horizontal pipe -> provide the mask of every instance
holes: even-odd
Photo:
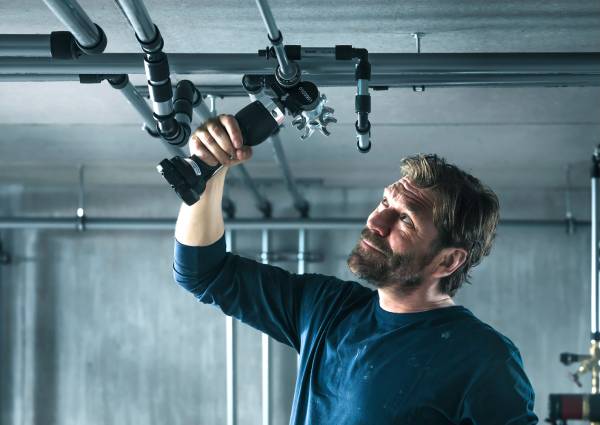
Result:
[[[92,47],[98,44],[101,38],[100,32],[96,26],[91,20],[76,0],[44,0],[44,2],[54,14],[65,26],[73,35],[79,44],[83,47]]]
[[[63,82],[72,81],[79,82],[79,74],[0,74],[0,82]]]
[[[452,74],[466,75],[471,74],[493,75],[498,74],[507,74],[542,75],[551,74],[596,75],[600,74],[600,53],[424,53],[420,54],[406,53],[376,53],[368,55],[374,72],[372,84],[376,84],[376,77],[382,75],[400,75],[409,74],[425,76],[431,74],[443,75]],[[59,60],[41,57],[20,58],[10,57],[0,58],[0,74],[70,74],[74,73],[111,74],[144,74],[142,54],[132,53],[107,53],[102,55],[83,56],[75,60]],[[177,53],[169,55],[170,68],[173,73],[184,74],[270,74],[273,70],[273,59],[268,60],[255,54],[210,54]],[[316,57],[301,60],[302,70],[307,75],[319,74],[336,75],[354,75],[354,66],[347,61]]]
[[[50,36],[43,34],[11,34],[7,35],[0,35],[0,56],[27,57],[51,57],[50,42]]]
[[[371,81],[371,87],[408,88],[416,86],[437,87],[559,87],[567,86],[596,87],[600,86],[600,74],[596,75],[549,74],[539,75],[476,74],[462,75],[458,74],[438,75],[422,75],[409,74],[405,75],[375,75]],[[79,81],[79,74],[2,74],[0,69],[0,82],[41,82],[64,81]],[[346,86],[351,87],[356,85],[353,75],[330,75],[316,74],[310,76],[310,80],[320,87],[339,87]],[[210,94],[219,97],[246,97],[247,93],[241,85],[204,85],[196,84],[203,93]],[[148,97],[148,91],[147,86],[135,86],[142,96]]]
[[[241,219],[225,220],[227,228],[233,230],[297,230],[301,229],[312,230],[334,230],[357,229],[365,226],[365,218],[322,218],[318,219]],[[89,230],[158,230],[173,231],[176,220],[167,218],[97,218],[85,217],[85,228]],[[0,229],[5,230],[15,229],[66,230],[76,230],[81,222],[75,217],[0,217]],[[505,219],[500,221],[500,226],[534,227],[566,227],[565,220]],[[576,220],[574,226],[590,226],[590,221]]]

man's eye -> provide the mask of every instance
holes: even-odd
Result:
[[[384,197],[381,202],[381,204],[385,207],[389,207],[389,204],[387,198]]]
[[[412,225],[412,222],[409,216],[405,214],[401,214],[399,218],[402,221],[408,224]]]

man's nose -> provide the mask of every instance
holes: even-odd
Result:
[[[375,210],[369,217],[367,221],[367,228],[368,228],[379,236],[381,237],[385,237],[389,234],[390,230],[389,219],[389,214],[386,214],[386,211],[379,212]]]

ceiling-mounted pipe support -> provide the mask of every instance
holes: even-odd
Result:
[[[52,57],[58,59],[75,59],[83,54],[100,54],[105,50],[107,43],[107,39],[105,34],[101,27],[94,23],[92,21],[81,7],[76,0],[44,0],[44,2],[54,14],[65,26],[69,31],[59,31],[50,33],[50,48]]]

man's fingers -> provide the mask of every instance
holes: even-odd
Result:
[[[192,136],[193,145],[193,149],[191,150],[192,154],[198,156],[202,161],[211,166],[216,166],[219,162],[214,156],[213,154],[208,151],[208,150],[198,138],[196,135]]]
[[[248,146],[245,146],[240,149],[236,150],[237,159],[241,161],[244,161],[250,159],[252,155],[252,148]]]
[[[243,144],[243,140],[240,128],[238,123],[234,116],[225,114],[223,114],[218,117],[219,121],[223,126],[225,128],[234,147],[237,149],[241,148]]]
[[[230,161],[230,154],[224,151],[217,142],[207,130],[203,128],[201,128],[194,133],[200,140],[202,147],[206,149],[217,161],[223,165],[228,165]]]
[[[228,152],[224,151],[216,140],[212,136],[212,135],[204,131],[201,139],[205,148],[217,159],[217,161],[223,165],[228,165],[231,161],[231,156]]]
[[[228,157],[230,157],[235,154],[235,149],[230,138],[228,133],[225,128],[221,125],[219,121],[215,120],[209,120],[205,125],[206,130],[207,130],[223,151],[227,153]]]

